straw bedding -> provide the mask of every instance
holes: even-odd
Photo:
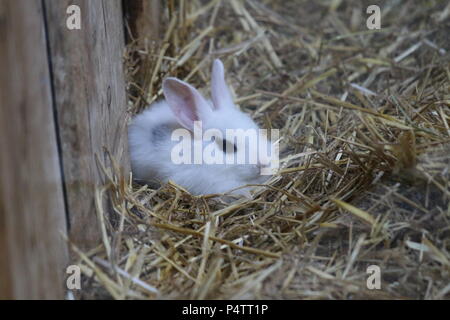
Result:
[[[265,185],[256,187],[253,200],[239,199],[231,203],[223,203],[218,196],[193,197],[180,186],[168,184],[156,189],[134,183],[115,165],[103,169],[109,183],[97,191],[98,214],[102,227],[103,244],[89,252],[77,251],[84,275],[81,298],[154,299],[450,299],[450,54],[450,5],[445,1],[385,1],[381,3],[381,30],[368,30],[366,25],[368,1],[312,1],[214,0],[210,1],[166,1],[164,6],[162,39],[131,40],[125,58],[131,114],[137,113],[161,96],[161,81],[166,75],[177,76],[200,88],[208,88],[212,58],[220,57],[225,64],[227,80],[234,92],[237,104],[263,127],[280,129],[280,172]],[[367,288],[367,267],[375,264],[381,269],[381,290]],[[111,213],[101,205],[104,197],[113,205]]]

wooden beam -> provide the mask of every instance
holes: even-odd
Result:
[[[135,46],[144,52],[151,52],[160,46],[162,41],[161,28],[160,24],[161,22],[162,9],[160,0],[127,0],[123,2],[127,28],[127,42],[130,43],[133,41],[133,46]],[[143,54],[139,54],[135,51],[132,58],[139,62],[140,68],[134,76],[134,80],[141,88],[147,88],[151,79],[151,74],[152,66],[156,60],[152,55]]]
[[[66,224],[60,168],[52,106],[50,78],[45,38],[43,13],[40,1],[18,0],[1,0],[0,5],[0,245],[0,299],[60,299],[64,297],[64,269],[67,262],[67,246],[60,233],[66,233]]]
[[[94,200],[95,188],[105,183],[97,165],[95,155],[108,166],[109,162],[103,148],[108,148],[122,167],[125,173],[129,173],[129,165],[127,143],[127,106],[123,67],[124,39],[124,28],[121,0],[44,0],[47,20],[49,45],[54,85],[56,112],[62,146],[64,174],[68,205],[71,240],[82,249],[92,248],[100,242],[100,233]],[[81,30],[70,30],[66,27],[67,11],[68,5],[78,5],[81,10]]]
[[[124,7],[126,19],[131,32],[134,39],[138,39],[141,46],[145,48],[145,43],[150,45],[149,41],[156,40],[161,40],[160,27],[161,5],[159,0],[128,0],[124,2]]]

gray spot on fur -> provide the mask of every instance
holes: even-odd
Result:
[[[171,131],[168,125],[162,124],[164,125],[159,125],[153,128],[152,131],[152,141],[159,142],[163,140],[168,136]]]

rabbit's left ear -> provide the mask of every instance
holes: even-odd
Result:
[[[196,89],[187,83],[176,78],[170,77],[164,80],[162,85],[163,93],[173,114],[179,123],[187,129],[192,131],[194,128],[195,121],[207,121],[211,110],[210,105]]]
[[[211,92],[214,108],[217,109],[228,108],[234,106],[234,104],[231,93],[226,83],[224,73],[224,68],[223,64],[219,59],[215,59],[213,63],[211,81]]]

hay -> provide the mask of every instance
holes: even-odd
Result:
[[[234,90],[238,105],[265,128],[280,128],[282,169],[266,186],[258,187],[253,200],[237,200],[229,205],[215,196],[193,197],[180,186],[169,184],[155,190],[124,179],[117,166],[103,169],[109,183],[97,193],[97,213],[102,224],[103,244],[90,252],[79,254],[84,275],[82,298],[153,299],[450,299],[450,104],[449,25],[450,7],[445,1],[390,1],[382,4],[382,30],[369,31],[365,26],[367,1],[223,1],[208,1],[168,1],[163,20],[165,33],[162,41],[149,41],[146,48],[136,48],[137,40],[130,43],[126,57],[131,114],[135,114],[161,96],[160,83],[166,75],[176,76],[198,87],[208,87],[212,58],[219,57],[224,61],[228,82]],[[366,285],[368,265],[379,265],[382,273],[381,290],[369,290]],[[100,199],[108,196],[115,211],[107,215]]]

